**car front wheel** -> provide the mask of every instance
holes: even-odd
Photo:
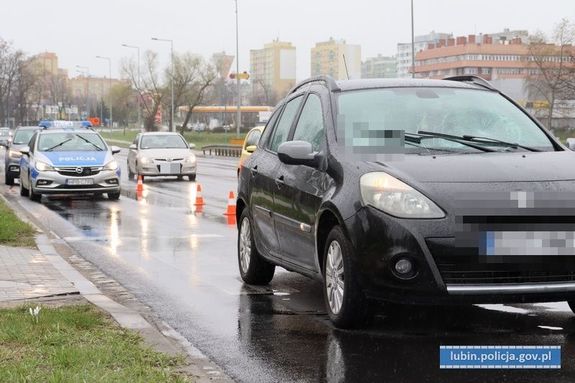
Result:
[[[35,202],[39,202],[41,199],[41,194],[37,193],[34,191],[32,182],[30,178],[28,179],[29,191],[29,199]]]
[[[256,285],[266,285],[272,280],[275,270],[275,266],[263,258],[256,249],[251,226],[251,222],[247,207],[242,213],[240,220],[240,224],[238,232],[238,261],[241,278],[246,283]]]
[[[364,294],[357,281],[357,273],[351,259],[353,252],[353,246],[339,226],[335,226],[328,235],[324,252],[324,296],[329,317],[336,327],[341,328],[351,328],[358,327],[365,323],[368,316],[367,301]]]
[[[29,194],[29,190],[25,187],[23,185],[23,180],[21,177],[20,182],[20,195],[24,197],[27,197]]]

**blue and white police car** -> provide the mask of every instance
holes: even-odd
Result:
[[[22,156],[20,162],[20,194],[36,201],[40,201],[42,194],[91,194],[100,195],[106,193],[109,199],[116,200],[120,197],[120,169],[113,155],[119,152],[119,148],[113,146],[109,147],[98,133],[91,129],[91,124],[86,121],[41,121],[41,128],[31,138],[28,146],[21,149]]]

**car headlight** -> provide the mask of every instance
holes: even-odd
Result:
[[[145,157],[141,157],[139,160],[141,164],[148,164],[152,162],[149,158]]]
[[[39,171],[54,171],[54,168],[50,165],[44,162],[40,161],[36,161],[35,168]]]
[[[191,154],[193,155],[188,156],[185,160],[186,163],[190,163],[192,164],[196,162],[196,158],[195,155]]]
[[[441,209],[432,201],[419,192],[403,182],[392,176],[383,172],[375,172],[364,174],[360,179],[360,184],[361,194],[364,204],[370,205],[391,215],[402,218],[443,218],[445,215]]]
[[[118,164],[116,160],[112,160],[106,164],[103,169],[104,170],[114,171],[117,170],[118,166]]]
[[[21,152],[16,150],[12,150],[10,149],[8,154],[10,158],[17,159],[21,157]]]

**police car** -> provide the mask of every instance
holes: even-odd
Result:
[[[116,200],[120,197],[120,169],[113,155],[121,150],[115,146],[108,147],[100,135],[91,128],[91,124],[86,121],[41,121],[41,128],[31,138],[28,146],[21,149],[22,156],[20,162],[20,194],[36,201],[40,201],[42,194],[91,194],[100,195],[106,193],[109,199]]]

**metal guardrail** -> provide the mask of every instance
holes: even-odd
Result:
[[[203,146],[201,149],[204,155],[205,155],[207,151],[210,156],[213,152],[217,156],[240,157],[242,148],[242,145],[231,145],[221,144],[219,145],[211,145]]]

